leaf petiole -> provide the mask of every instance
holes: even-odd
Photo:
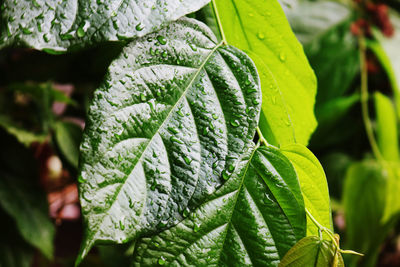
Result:
[[[335,234],[329,229],[321,225],[313,216],[307,208],[305,208],[306,214],[317,227],[320,233],[322,233],[324,232],[330,237],[334,244],[337,250],[338,251],[343,254],[352,254],[360,256],[364,256],[365,255],[351,250],[344,250],[340,248],[339,243],[339,239],[337,234],[335,238]],[[322,238],[322,234],[320,234],[320,238]]]

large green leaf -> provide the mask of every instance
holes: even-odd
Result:
[[[289,21],[296,36],[304,46],[305,53],[318,78],[318,83],[317,106],[322,104],[337,97],[343,96],[344,92],[348,89],[359,71],[359,54],[357,48],[357,41],[350,31],[350,25],[352,21],[352,13],[349,7],[337,2],[329,1],[302,1],[286,12]]]
[[[318,237],[314,236],[310,236],[302,239],[287,253],[279,265],[279,267],[303,267],[307,266],[322,267],[344,267],[344,263],[341,255],[338,251],[332,240],[323,240]]]
[[[281,148],[283,153],[292,163],[297,173],[305,204],[305,206],[319,223],[325,227],[333,231],[333,227],[331,215],[330,203],[328,187],[326,177],[323,169],[317,158],[306,147],[299,144],[292,144]],[[319,231],[313,222],[307,217],[307,236],[317,236]]]
[[[385,206],[387,180],[388,172],[376,162],[372,160],[366,160],[362,162],[352,164],[348,170],[345,180],[343,195],[346,223],[346,247],[366,255],[361,259],[363,263],[361,266],[375,266],[380,246],[386,236],[388,228],[382,222]],[[355,261],[360,259],[355,257],[350,265],[355,267]]]
[[[0,46],[17,44],[32,47],[36,49],[57,52],[63,52],[75,47],[83,47],[95,43],[139,37],[159,29],[171,22],[189,13],[196,11],[206,4],[210,0],[146,0],[126,1],[92,0],[88,1],[82,0],[78,1],[68,0],[63,1],[49,0],[18,1],[10,0],[4,0],[1,6],[1,27]]]
[[[182,219],[183,214],[199,204],[227,180],[235,169],[239,158],[254,136],[260,110],[261,96],[258,76],[254,65],[246,55],[235,48],[217,44],[211,31],[203,24],[191,19],[181,19],[156,33],[136,40],[128,45],[111,65],[106,79],[96,92],[90,110],[81,150],[80,198],[87,229],[82,252],[83,257],[96,241],[105,241],[122,243],[144,234],[149,234],[173,225]]]
[[[251,155],[245,155],[237,170],[223,186],[203,204],[180,223],[173,227],[160,233],[138,240],[134,255],[134,266],[154,266],[158,265],[177,266],[277,266],[280,260],[293,245],[306,234],[304,205],[295,171],[287,158],[276,149],[262,147],[252,151]]]
[[[398,48],[400,43],[400,14],[392,10],[390,14],[390,18],[393,25],[395,29],[395,33],[393,37],[386,37],[380,32],[376,30],[373,32],[376,40],[367,42],[368,47],[373,51],[384,68],[387,74],[389,79],[395,96],[396,102],[396,108],[398,116],[400,116],[400,56],[398,52]]]
[[[390,98],[378,92],[374,94],[376,114],[377,130],[377,139],[380,151],[385,160],[394,162],[399,160],[398,134],[397,127],[397,119],[395,110]]]
[[[216,4],[226,41],[230,44],[250,53],[250,57],[254,60],[260,74],[263,96],[263,102],[260,128],[269,142],[276,145],[281,145],[296,142],[306,145],[317,124],[314,116],[314,100],[316,92],[316,78],[304,54],[302,47],[292,32],[280,5],[276,0],[267,1],[231,0],[218,0]]]
[[[0,144],[3,149],[0,152],[0,206],[13,218],[18,229],[24,239],[33,246],[39,249],[46,257],[51,258],[53,255],[53,240],[55,229],[48,215],[48,210],[47,203],[44,192],[42,192],[35,182],[39,182],[37,177],[38,171],[33,167],[34,159],[30,153],[12,137],[0,131]],[[23,163],[23,168],[20,167]]]

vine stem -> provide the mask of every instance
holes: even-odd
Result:
[[[211,4],[215,14],[219,30],[221,35],[222,41],[223,44],[227,45],[228,43],[227,41],[223,30],[221,21],[219,15],[217,7],[216,2],[215,0],[212,0]]]
[[[384,165],[384,160],[378,146],[375,138],[371,121],[369,117],[368,101],[369,97],[368,88],[368,73],[366,61],[366,48],[365,39],[362,35],[358,38],[359,48],[360,59],[361,77],[361,100],[362,116],[368,139],[372,149],[374,155],[377,160]]]
[[[305,209],[307,215],[310,219],[317,227],[319,231],[320,232],[324,232],[330,237],[334,244],[337,250],[338,251],[343,254],[352,254],[360,256],[364,256],[363,254],[350,250],[344,250],[340,248],[338,238],[336,238],[333,232],[329,229],[321,225],[313,216],[310,211],[306,208]]]

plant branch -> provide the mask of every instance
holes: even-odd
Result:
[[[342,250],[339,245],[338,238],[336,238],[334,233],[329,229],[321,225],[313,216],[307,208],[305,208],[306,213],[307,215],[310,219],[317,227],[320,232],[324,232],[330,237],[334,244],[336,248],[340,253],[345,254],[352,254],[360,256],[364,256],[363,254],[350,250]]]
[[[369,96],[368,91],[368,73],[366,61],[366,47],[365,40],[364,36],[360,36],[359,39],[360,66],[361,70],[361,98],[362,116],[364,123],[368,139],[372,149],[372,151],[375,157],[379,162],[383,163],[385,162],[380,151],[375,138],[371,121],[369,117],[368,100]]]

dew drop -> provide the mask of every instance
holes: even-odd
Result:
[[[234,165],[230,164],[228,168],[229,172],[233,172],[234,168]]]
[[[173,134],[177,134],[178,132],[179,131],[175,128],[173,127],[169,127],[167,128],[169,132]]]
[[[142,31],[144,28],[142,24],[140,23],[138,23],[135,27],[136,30],[138,31]]]
[[[231,120],[230,123],[233,127],[238,127],[240,125],[238,121],[236,120]]]
[[[142,92],[140,95],[141,102],[142,100],[143,102],[146,101],[146,97]]]
[[[191,164],[192,161],[193,160],[185,156],[183,156],[183,158],[186,164],[189,165]]]
[[[44,33],[43,38],[46,43],[50,42],[49,41],[49,39],[46,33],[45,35]]]
[[[197,46],[195,44],[191,43],[189,43],[190,48],[194,51],[197,51]]]
[[[83,26],[81,26],[77,29],[77,33],[76,31],[78,37],[81,38],[84,36],[85,36],[85,32],[83,28]]]
[[[165,45],[167,42],[166,38],[163,36],[160,35],[158,36],[157,37],[158,42],[162,45]]]
[[[119,221],[119,226],[121,230],[124,230],[125,228],[125,226],[122,220]]]
[[[260,32],[257,33],[257,38],[261,40],[264,40],[265,38],[265,37],[264,33]]]
[[[218,117],[218,115],[214,113],[215,114],[212,114],[213,119],[217,119]]]
[[[183,144],[183,142],[175,137],[173,136],[171,136],[170,139],[171,142],[174,142],[179,144]]]
[[[162,255],[158,260],[158,264],[161,265],[165,265],[166,261],[164,257]]]
[[[283,62],[285,62],[287,57],[285,56],[287,55],[283,52],[282,51],[279,55],[279,59]]]
[[[196,223],[195,222],[193,230],[195,233],[199,231],[200,229],[200,225]]]
[[[222,174],[222,176],[224,180],[228,180],[229,178],[229,174],[224,170]]]

